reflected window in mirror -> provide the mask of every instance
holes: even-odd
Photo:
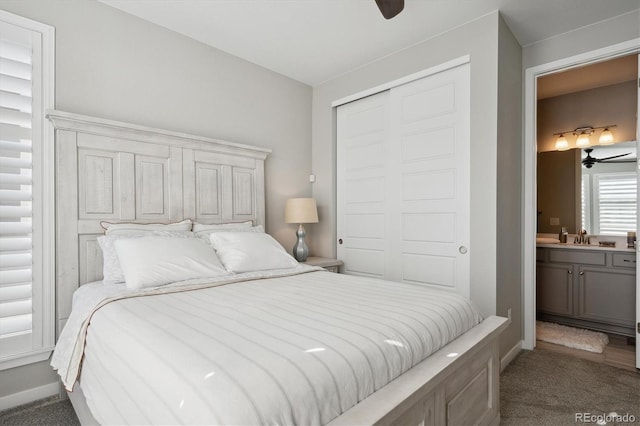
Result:
[[[591,230],[590,233],[600,235],[616,235],[623,236],[636,229],[637,215],[637,177],[635,172],[618,172],[608,173],[582,173],[582,214],[583,228]]]
[[[584,161],[588,153],[579,149],[572,149],[565,151],[550,151],[538,153],[537,172],[537,189],[538,233],[557,233],[565,226],[571,234],[585,228],[590,235],[610,235],[625,236],[626,232],[635,230],[637,220],[636,213],[637,197],[636,142],[625,142],[607,146],[595,145],[591,147],[590,158],[604,161],[593,161],[588,168]],[[627,152],[623,157],[610,158]]]

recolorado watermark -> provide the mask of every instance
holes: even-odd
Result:
[[[576,423],[595,423],[599,425],[604,425],[612,423],[635,423],[636,419],[635,415],[627,413],[621,414],[615,412],[607,413],[595,413],[584,412],[580,413],[575,413],[574,419]]]

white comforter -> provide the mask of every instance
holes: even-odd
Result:
[[[164,288],[159,291],[171,293],[140,297],[136,294],[108,294],[109,303],[98,301],[111,291],[99,285],[83,286],[75,300],[84,300],[70,318],[52,361],[68,387],[73,385],[84,346],[81,380],[82,387],[93,415],[101,424],[325,424],[480,322],[481,317],[467,299],[448,292],[411,285],[310,270],[302,267],[294,272],[270,273],[281,277],[236,282],[228,277],[210,285],[181,285],[186,291]],[[101,306],[95,312],[86,305]]]

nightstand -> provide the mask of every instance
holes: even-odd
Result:
[[[341,260],[329,258],[309,256],[306,261],[301,263],[312,266],[319,266],[331,272],[339,273],[339,267],[343,265],[343,263]]]

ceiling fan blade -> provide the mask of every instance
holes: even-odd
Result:
[[[632,154],[630,153],[625,153],[627,154],[622,154],[608,157],[596,159],[594,159],[598,162],[602,162],[608,160],[625,156]]]
[[[404,0],[375,0],[378,7],[385,19],[391,19],[397,15],[403,10],[404,6]]]
[[[630,158],[628,159],[616,160],[610,161],[606,161],[607,164],[611,164],[626,163],[635,163],[637,160],[634,158]]]

